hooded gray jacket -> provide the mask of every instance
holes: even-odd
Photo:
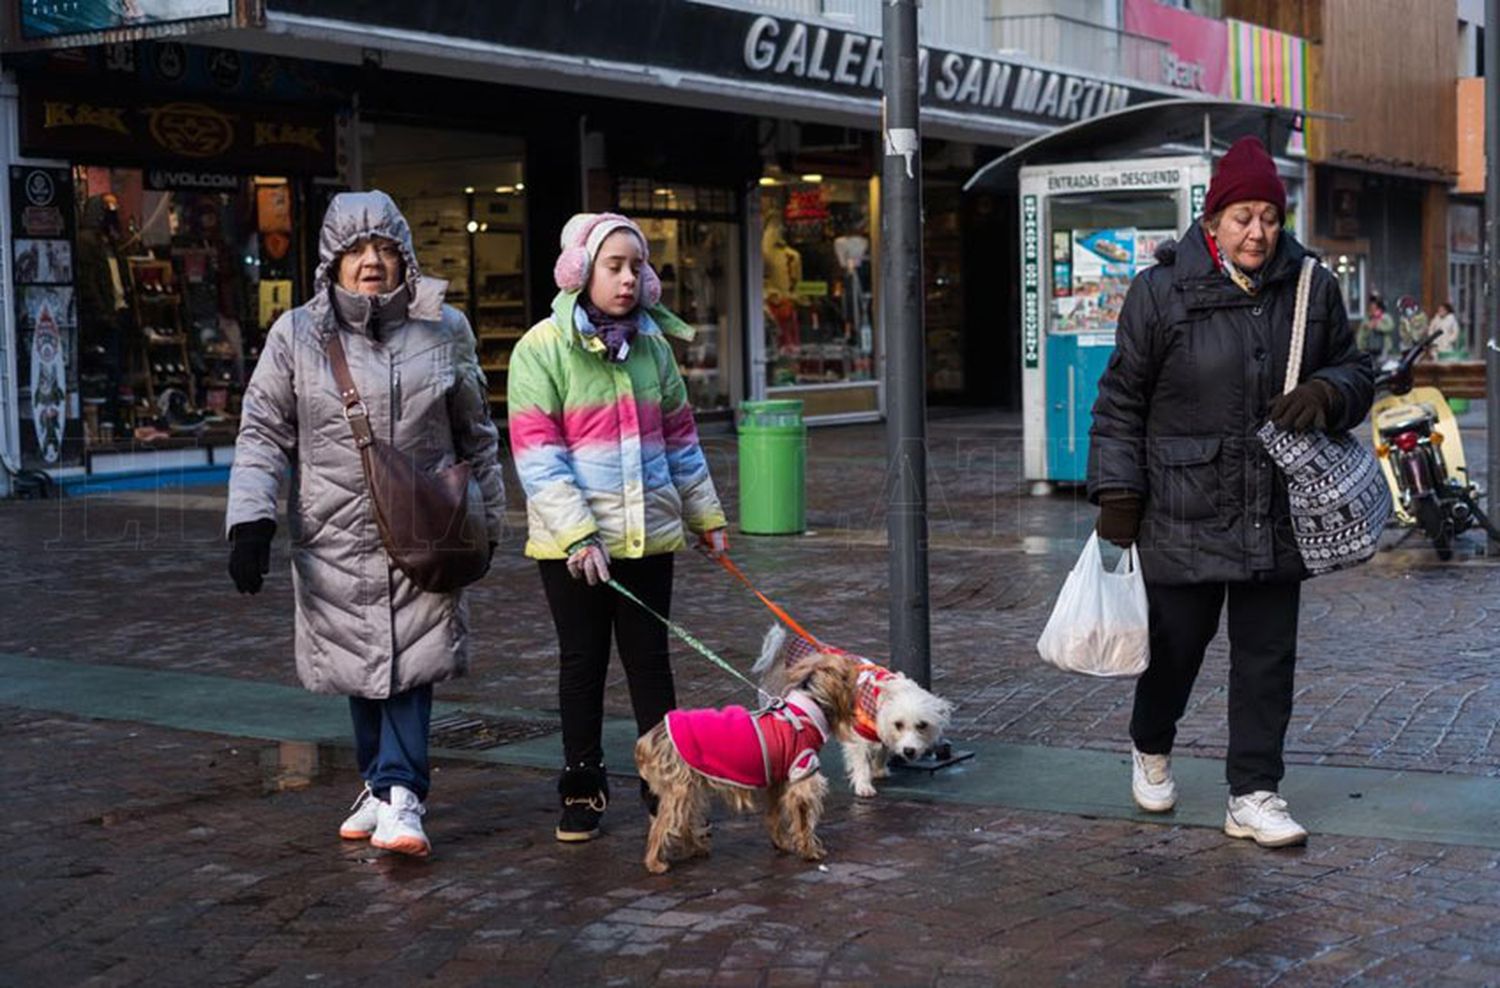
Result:
[[[436,471],[462,458],[472,464],[471,498],[482,497],[491,541],[500,542],[504,507],[497,429],[490,419],[486,383],[478,363],[474,336],[463,314],[442,304],[447,282],[421,276],[407,222],[387,194],[376,192],[336,195],[324,219],[312,299],[276,320],[246,390],[230,480],[226,525],[276,517],[276,497],[283,477],[290,473],[288,513],[296,607],[295,652],[302,685],[316,692],[381,698],[462,674],[467,668],[467,610],[462,591],[442,594],[423,592],[389,562],[378,533],[363,472],[324,349],[327,333],[340,332],[351,373],[378,436]],[[357,240],[374,234],[397,242],[405,260],[404,283],[388,295],[364,298],[335,291],[337,258]]]

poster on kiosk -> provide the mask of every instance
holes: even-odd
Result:
[[[1089,426],[1099,380],[1114,349],[1116,324],[1132,279],[1152,264],[1157,245],[1182,233],[1201,210],[1212,169],[1207,157],[1187,156],[1023,167],[1019,173],[1022,246],[1023,396],[1026,476],[1035,494],[1049,492],[1054,484],[1080,484],[1086,481]]]

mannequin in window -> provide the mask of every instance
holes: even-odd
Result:
[[[772,215],[767,218],[763,234],[763,286],[766,310],[773,316],[777,330],[777,351],[794,350],[800,346],[800,330],[794,297],[796,285],[802,280],[802,255],[786,242],[784,230],[779,217]]]
[[[863,351],[869,349],[865,342],[869,329],[867,314],[864,303],[865,295],[860,272],[869,250],[869,238],[857,234],[837,237],[834,241],[834,250],[843,271],[843,288],[842,297],[846,339]]]
[[[124,338],[130,326],[127,297],[128,269],[123,261],[124,251],[133,240],[122,225],[117,197],[110,193],[90,197],[85,204],[79,222],[75,270],[80,334],[80,382],[85,398],[103,399],[98,420],[123,434],[124,424],[119,398],[124,352]]]

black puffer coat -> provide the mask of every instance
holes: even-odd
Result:
[[[1164,584],[1299,580],[1307,575],[1293,537],[1284,482],[1255,437],[1282,385],[1288,362],[1297,277],[1306,250],[1284,231],[1256,296],[1246,294],[1214,265],[1203,230],[1196,225],[1181,239],[1158,250],[1158,263],[1133,281],[1119,320],[1115,350],[1100,383],[1090,434],[1088,493],[1095,504],[1101,490],[1129,490],[1143,496],[1144,510],[1138,544],[1146,581]],[[1373,397],[1373,374],[1367,357],[1357,350],[1334,275],[1320,267],[1313,275],[1301,380],[1316,376],[1335,386],[1340,398],[1328,427],[1336,433],[1353,429],[1367,416]]]

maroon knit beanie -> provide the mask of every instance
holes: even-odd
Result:
[[[1220,160],[1208,191],[1204,206],[1204,216],[1211,216],[1233,203],[1247,201],[1263,201],[1275,204],[1283,217],[1286,211],[1286,191],[1271,157],[1259,139],[1248,136],[1237,140]]]

